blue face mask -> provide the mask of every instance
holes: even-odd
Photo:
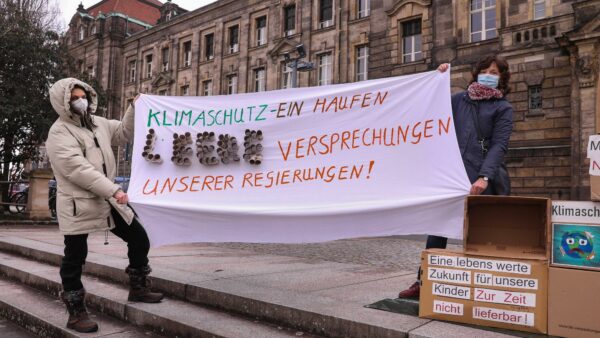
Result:
[[[481,84],[494,89],[498,87],[499,77],[500,76],[488,74],[479,74],[478,77],[477,82]]]

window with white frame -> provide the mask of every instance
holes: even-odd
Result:
[[[85,28],[84,26],[80,26],[79,33],[79,41],[83,40],[85,37]]]
[[[296,6],[294,5],[289,5],[291,6],[286,6],[284,9],[284,34],[285,36],[289,36],[295,34],[295,12]]]
[[[534,0],[534,20],[542,19],[546,17],[546,12],[545,14],[546,8],[546,0]]]
[[[211,96],[212,94],[212,80],[206,80],[202,82],[203,88],[203,96]]]
[[[292,88],[292,68],[287,66],[288,65],[284,62],[282,65],[281,70],[282,68],[281,87],[283,89]]]
[[[189,85],[184,85],[186,86],[182,86],[180,91],[182,96],[188,96],[189,94]]]
[[[169,48],[163,48],[162,51],[162,71],[167,71],[169,68]]]
[[[205,49],[205,59],[206,61],[211,60],[214,58],[214,35],[215,34],[212,33],[205,35],[204,40],[205,46],[204,51]]]
[[[365,45],[356,47],[356,81],[363,81],[368,79],[368,64],[369,50],[368,46]]]
[[[91,30],[90,33],[91,35],[95,35],[97,32],[97,30],[95,29],[97,29],[95,24],[92,24]]]
[[[133,61],[129,61],[128,66],[129,82],[133,83],[136,79],[136,68],[137,64],[136,60],[131,60]]]
[[[370,15],[370,0],[356,0],[357,4],[357,18],[362,18],[366,17]]]
[[[152,54],[148,54],[145,58],[146,65],[145,70],[146,68],[146,72],[145,74],[146,78],[150,78],[152,75],[152,71],[153,71],[152,67],[153,63],[153,56]]]
[[[319,7],[319,28],[324,28],[329,27],[333,25],[333,0],[320,0]]]
[[[421,23],[421,19],[417,19],[402,23],[402,45],[403,63],[415,62],[422,59],[422,46]]]
[[[494,38],[497,36],[496,27],[496,0],[471,0],[470,16],[471,18],[471,42],[475,42]]]
[[[256,46],[261,46],[267,43],[267,30],[266,26],[267,20],[266,16],[260,16],[262,17],[257,18],[255,22],[256,26]]]
[[[266,75],[265,68],[258,68],[254,70],[254,91],[257,92],[262,92],[266,90]]]
[[[228,94],[236,94],[237,92],[237,83],[238,79],[237,75],[233,74],[235,75],[229,75],[226,77],[227,93]]]
[[[167,90],[160,90],[159,93],[160,96],[167,96]]]
[[[330,51],[329,53],[325,53],[318,55],[318,85],[320,86],[324,85],[328,85],[332,83],[332,54]]]
[[[230,54],[235,53],[239,51],[239,29],[238,25],[236,25],[228,28],[228,46],[229,46],[228,50]]]
[[[183,44],[183,67],[187,67],[191,66],[192,54],[191,41],[188,41]]]

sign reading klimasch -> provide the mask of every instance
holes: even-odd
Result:
[[[135,106],[135,136],[129,197],[154,246],[186,242],[313,242],[355,237],[409,234],[431,234],[455,238],[462,238],[463,205],[470,186],[458,149],[451,110],[449,73],[435,72],[337,85],[222,96],[195,97],[141,96]]]

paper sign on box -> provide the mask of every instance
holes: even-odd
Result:
[[[547,333],[547,289],[548,269],[546,261],[538,260],[500,259],[470,255],[441,249],[429,249],[422,252],[422,281],[419,313],[420,317],[533,332]]]

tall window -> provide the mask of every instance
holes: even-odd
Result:
[[[204,41],[205,43],[204,50],[205,48],[205,60],[212,60],[214,57],[214,35],[215,34],[212,33],[205,35]]]
[[[320,2],[319,13],[319,28],[323,28],[328,27],[333,25],[333,0],[321,0]]]
[[[237,75],[228,75],[226,79],[227,90],[227,94],[236,94],[237,92],[237,82],[238,78]]]
[[[529,86],[528,90],[529,102],[529,109],[532,110],[537,110],[542,109],[542,89],[540,85],[536,85],[532,86]]]
[[[184,67],[188,67],[191,66],[192,53],[191,42],[192,41],[188,41],[183,44],[183,65]]]
[[[266,16],[263,16],[256,19],[256,46],[261,46],[267,43],[267,34],[266,25],[267,21]]]
[[[318,56],[318,86],[324,85],[328,85],[332,83],[332,53],[325,53]]]
[[[262,92],[266,90],[265,68],[259,68],[254,70],[254,88],[255,92]]]
[[[186,85],[181,87],[181,95],[186,96],[190,95],[189,94],[189,85]]]
[[[145,66],[146,72],[146,78],[150,78],[152,75],[152,69],[153,55],[151,54],[148,55],[147,54],[145,60],[146,64],[146,68]]]
[[[95,35],[97,33],[97,29],[95,24],[92,24],[91,30],[90,31],[90,35]]]
[[[229,27],[228,32],[229,52],[230,53],[235,53],[239,51],[239,27],[237,25]]]
[[[162,51],[162,71],[168,71],[169,69],[169,48],[163,48]]]
[[[133,83],[136,79],[136,69],[137,63],[134,59],[133,61],[129,61],[128,66],[129,82]]]
[[[496,0],[471,0],[471,42],[476,42],[497,37],[496,28]]]
[[[79,41],[83,40],[85,37],[85,28],[84,26],[80,26],[79,33]]]
[[[212,80],[206,80],[205,82],[204,80],[202,84],[203,88],[203,96],[211,96],[212,94]]]
[[[534,20],[541,19],[545,18],[546,14],[545,12],[546,8],[546,3],[545,5],[546,0],[534,0]]]
[[[357,4],[357,16],[358,18],[362,18],[366,17],[370,15],[370,0],[356,0]]]
[[[363,81],[368,79],[368,46],[360,46],[356,48],[356,81]]]
[[[89,77],[94,78],[95,76],[95,68],[92,64],[92,66],[88,66],[87,72],[89,76]]]
[[[414,62],[422,59],[421,36],[421,19],[416,19],[418,20],[414,20],[402,23],[403,57],[403,63]]]
[[[292,74],[292,70],[285,62],[283,63],[282,64],[282,74],[281,81],[282,79],[281,88],[283,89],[292,88]]]
[[[286,36],[292,35],[295,34],[295,9],[296,9],[295,5],[291,5],[284,8],[284,32]]]

